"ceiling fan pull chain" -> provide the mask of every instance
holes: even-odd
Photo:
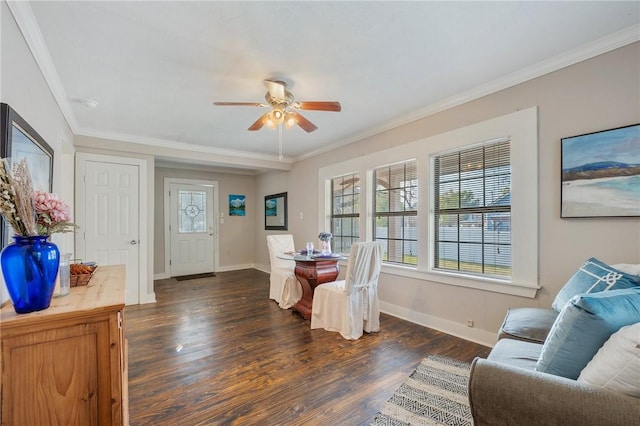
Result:
[[[278,126],[279,138],[279,159],[281,162],[283,158],[282,149],[282,125],[280,125]]]

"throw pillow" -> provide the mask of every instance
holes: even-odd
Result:
[[[560,312],[570,299],[577,294],[588,293],[594,293],[603,291],[628,288],[640,286],[640,276],[627,274],[614,268],[595,258],[589,258],[576,272],[563,287],[556,297],[552,305],[553,310]]]
[[[623,327],[612,335],[580,374],[577,381],[627,394],[631,396],[640,398],[640,322],[635,324]]]
[[[615,265],[610,265],[614,268],[627,274],[634,275],[640,275],[640,264],[613,264]]]
[[[583,294],[575,296],[563,309],[554,323],[542,348],[540,356],[536,365],[536,370],[573,379],[577,379],[580,373],[612,334],[624,326],[640,322],[640,286],[629,289],[615,290],[590,294]]]

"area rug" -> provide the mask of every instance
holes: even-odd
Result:
[[[440,425],[471,426],[473,423],[469,407],[467,386],[469,380],[470,364],[441,356],[430,355],[421,362],[417,368],[386,403],[383,408],[375,417],[371,425],[376,426],[427,425]]]
[[[203,273],[201,274],[197,274],[180,276],[172,277],[177,281],[182,281],[194,279],[205,278],[211,277],[215,277],[215,273]]]

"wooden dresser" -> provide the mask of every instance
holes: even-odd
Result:
[[[98,267],[87,286],[72,287],[69,295],[52,300],[50,308],[39,312],[17,315],[9,301],[0,311],[1,361],[1,402],[1,425],[31,425],[128,425],[127,376],[127,356],[124,335],[125,270],[123,265]]]

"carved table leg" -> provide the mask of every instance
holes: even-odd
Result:
[[[311,315],[314,288],[323,283],[334,281],[337,277],[339,272],[337,260],[330,259],[328,260],[296,260],[295,274],[301,284],[303,292],[302,298],[292,308],[292,310],[299,313],[304,319],[310,319]]]

